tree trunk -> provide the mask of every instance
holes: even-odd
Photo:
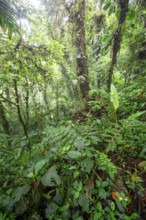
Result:
[[[85,11],[86,9],[85,4],[85,0],[76,0],[74,7],[72,10],[71,15],[72,21],[74,22],[75,26],[75,42],[77,54],[76,55],[77,70],[77,74],[79,78],[81,92],[82,94],[82,96],[86,101],[88,98],[89,85],[88,80],[88,70],[87,59],[86,48],[85,29]]]
[[[23,129],[24,133],[24,134],[26,137],[28,141],[28,146],[27,144],[28,148],[30,148],[30,144],[27,128],[27,124],[25,124],[24,120],[23,120],[20,107],[19,94],[18,90],[17,79],[14,79],[13,83],[14,81],[14,86],[16,101],[16,105],[17,109],[18,117]]]
[[[108,92],[110,92],[110,87],[112,82],[114,67],[117,61],[117,57],[119,50],[120,52],[120,48],[122,37],[122,28],[124,23],[126,19],[126,15],[128,11],[129,0],[120,0],[119,3],[120,11],[120,15],[119,20],[118,27],[115,33],[113,43],[113,51],[112,60],[110,68],[108,77],[107,88]]]
[[[28,79],[26,79],[26,92],[25,99],[26,113],[26,117],[25,117],[26,119],[26,123],[25,123],[27,127],[29,123],[29,88]]]
[[[9,123],[7,119],[4,111],[4,107],[2,102],[0,99],[0,116],[2,123],[3,129],[8,136],[10,136],[10,128]]]

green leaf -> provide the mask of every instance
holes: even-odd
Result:
[[[74,178],[77,178],[79,176],[80,172],[79,171],[75,171],[73,175]]]
[[[115,110],[117,110],[119,107],[119,98],[117,90],[115,86],[113,85],[115,84],[111,84],[111,101],[113,104]]]
[[[10,195],[12,193],[13,189],[14,188],[9,188],[6,192],[7,195]]]
[[[94,165],[94,161],[91,159],[86,158],[81,162],[81,166],[83,170],[84,168],[85,172],[89,173],[92,169]]]
[[[80,192],[78,191],[74,194],[74,198],[75,200],[79,198],[80,194]]]
[[[22,195],[23,195],[27,194],[30,189],[30,186],[28,185],[23,185],[25,186],[18,187],[14,192],[12,196],[13,202],[13,204],[17,202],[21,199]]]
[[[37,175],[44,166],[46,162],[45,158],[44,160],[43,158],[42,160],[38,161],[35,166],[35,175]]]
[[[136,213],[132,213],[131,217],[130,215],[130,220],[133,220],[138,219],[138,214]]]
[[[132,181],[136,182],[139,183],[137,182],[142,182],[142,178],[135,174],[132,174],[131,177]]]
[[[138,112],[129,116],[128,119],[128,120],[132,120],[136,119],[146,113],[146,111],[140,111],[142,112]]]
[[[84,146],[84,141],[82,139],[78,139],[74,142],[74,146],[78,148],[83,148]]]
[[[47,173],[42,177],[41,181],[44,186],[57,186],[61,184],[61,180],[58,174],[57,175],[56,167],[55,165],[53,166],[49,169],[48,173]]]
[[[102,207],[101,202],[98,202],[96,206],[97,209],[100,213],[102,211]]]
[[[122,74],[118,71],[115,71],[114,74],[114,82],[115,82],[121,86],[124,86],[125,81],[123,77],[122,78]]]
[[[110,203],[110,209],[113,211],[115,211],[115,205],[113,201]]]
[[[111,5],[109,1],[108,4],[107,2],[103,8],[103,10],[105,10],[109,9],[109,8]]]
[[[82,208],[82,210],[88,213],[89,211],[89,201],[86,195],[84,194],[82,195],[80,195],[79,200],[79,204]]]
[[[136,14],[136,13],[135,9],[131,9],[128,14],[127,19],[129,20],[133,20],[135,18]]]
[[[15,13],[15,11],[11,7],[8,1],[4,0],[0,0],[0,26],[3,28],[1,29],[8,30],[8,34],[10,38],[12,34],[12,32],[14,29],[15,31],[18,30],[16,22]]]
[[[95,213],[93,219],[94,220],[99,220],[103,219],[102,216],[101,211],[100,213],[99,211]]]
[[[32,172],[31,172],[27,175],[28,178],[32,178],[36,175]]]
[[[123,204],[119,201],[117,200],[115,200],[115,202],[117,206],[117,208],[118,208],[120,212],[124,213],[125,211]]]
[[[7,217],[6,213],[2,214],[4,213],[0,212],[0,220],[9,220]]]
[[[68,204],[65,205],[60,208],[60,211],[63,212],[67,211],[70,205]]]
[[[68,153],[68,157],[72,159],[78,159],[82,157],[82,154],[78,151],[69,151]]]
[[[144,170],[145,172],[146,168],[146,161],[143,161],[138,164],[138,168],[141,170]]]
[[[104,188],[100,188],[99,191],[99,195],[102,199],[106,199],[106,192]]]
[[[78,186],[78,189],[76,189],[80,192],[82,190],[83,186],[82,182],[80,182]]]

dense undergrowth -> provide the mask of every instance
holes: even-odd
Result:
[[[94,220],[103,219],[112,220],[121,219],[130,220],[135,219],[139,216],[146,217],[145,208],[145,197],[144,193],[145,181],[145,169],[146,151],[145,147],[146,133],[146,123],[143,121],[144,117],[139,114],[134,114],[126,119],[121,119],[118,124],[112,123],[104,118],[98,119],[89,115],[84,122],[74,121],[62,122],[56,126],[47,126],[40,132],[39,139],[37,133],[32,133],[30,138],[32,145],[30,150],[27,149],[27,142],[23,139],[15,138],[8,148],[7,136],[2,135],[1,148],[0,171],[1,178],[0,201],[1,212],[0,217],[2,220],[9,219],[66,219],[73,219],[78,220],[87,219]]]

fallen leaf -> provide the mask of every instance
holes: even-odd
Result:
[[[116,192],[113,192],[111,193],[112,197],[113,198],[116,200],[120,200],[119,201],[123,200],[123,198],[119,196],[118,195]]]

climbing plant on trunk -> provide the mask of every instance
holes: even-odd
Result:
[[[70,12],[71,21],[73,22],[75,26],[74,35],[76,50],[76,58],[77,70],[77,74],[79,78],[81,93],[82,93],[82,97],[86,100],[88,99],[89,81],[88,83],[88,70],[87,57],[86,48],[85,29],[85,19],[86,5],[85,0],[76,0],[72,6]]]

